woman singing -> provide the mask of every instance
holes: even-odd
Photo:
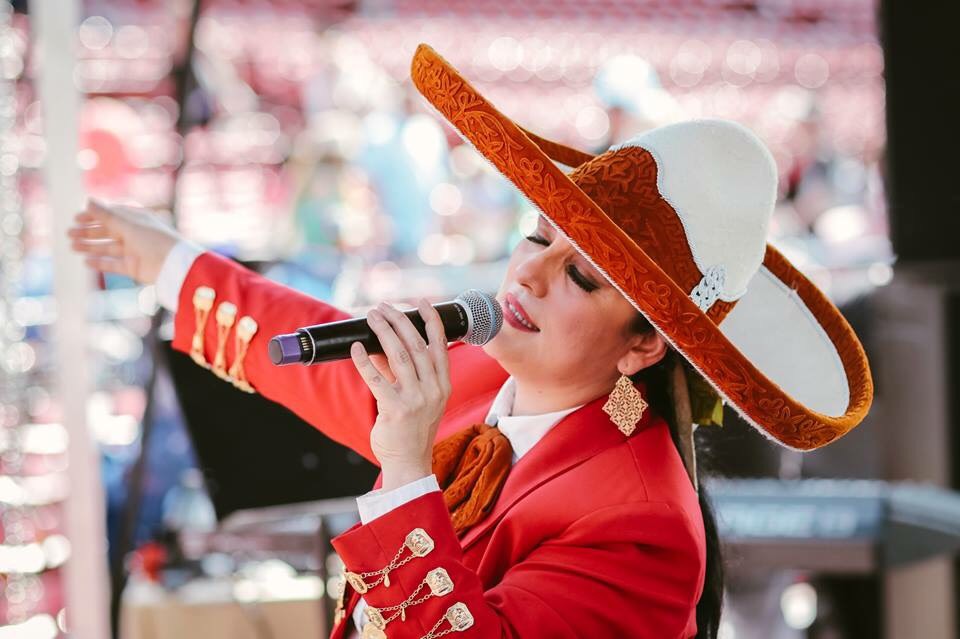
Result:
[[[413,59],[412,79],[431,106],[541,210],[538,227],[514,249],[498,294],[505,325],[484,347],[447,343],[438,315],[424,300],[419,304],[429,339],[423,339],[403,313],[384,303],[366,315],[386,354],[372,355],[355,343],[350,359],[308,367],[273,367],[265,347],[271,336],[303,326],[347,318],[348,314],[274,283],[187,242],[144,210],[90,205],[69,233],[91,267],[156,284],[159,298],[175,314],[175,346],[228,382],[286,405],[328,435],[380,465],[382,473],[375,490],[358,499],[361,523],[333,541],[346,567],[346,588],[332,637],[431,639],[453,633],[476,638],[560,639],[716,637],[724,585],[716,529],[696,472],[693,427],[711,421],[717,406],[702,408],[705,387],[776,443],[804,451],[826,445],[859,424],[870,406],[872,386],[864,353],[856,337],[833,305],[764,240],[778,185],[770,153],[752,133],[735,123],[705,119],[654,129],[595,157],[530,134],[503,115],[433,50],[421,44]]]

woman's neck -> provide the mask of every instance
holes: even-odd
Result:
[[[517,416],[536,415],[554,412],[585,404],[602,395],[608,394],[613,386],[614,382],[585,385],[581,383],[569,386],[564,385],[549,387],[536,383],[515,378],[515,394],[512,415]]]

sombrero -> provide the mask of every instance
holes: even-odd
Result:
[[[539,209],[543,216],[639,311],[732,407],[760,432],[789,448],[808,451],[828,444],[854,428],[866,416],[874,391],[865,352],[850,326],[826,296],[765,240],[777,190],[777,171],[769,151],[753,133],[737,123],[721,120],[694,120],[656,128],[596,156],[563,146],[526,131],[500,112],[429,46],[419,45],[410,69],[414,84],[432,106]]]

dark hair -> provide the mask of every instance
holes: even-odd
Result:
[[[700,480],[702,464],[698,464],[699,504],[704,525],[706,545],[706,566],[704,588],[696,607],[697,639],[713,639],[717,637],[723,602],[724,586],[724,567],[717,527],[712,507],[704,483]],[[667,421],[673,442],[679,453],[679,440],[672,399],[669,391],[671,370],[679,356],[669,347],[662,361],[631,376],[632,381],[646,384],[646,398],[653,410]],[[643,316],[638,313],[629,330],[635,334],[641,334],[654,329]]]

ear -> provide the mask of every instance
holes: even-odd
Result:
[[[633,335],[629,338],[627,350],[618,361],[618,369],[621,374],[630,376],[639,371],[654,365],[660,361],[665,355],[667,350],[667,343],[664,337],[656,330],[650,330],[643,333]]]

